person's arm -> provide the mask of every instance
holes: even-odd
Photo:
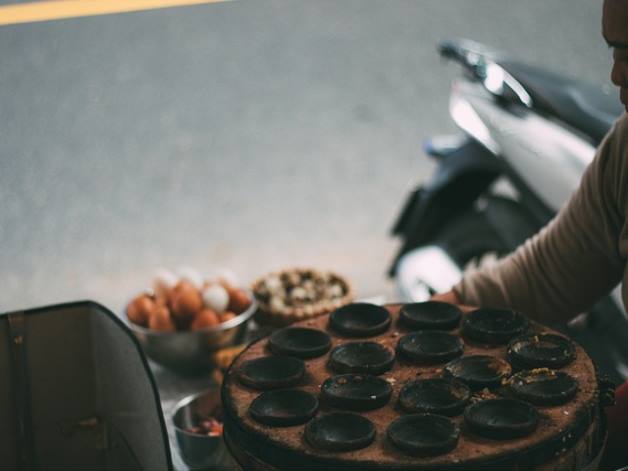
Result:
[[[465,275],[447,296],[464,304],[483,306],[508,307],[520,310],[533,318],[549,321],[564,321],[589,308],[621,280],[625,264],[620,255],[619,244],[620,233],[625,222],[623,208],[628,197],[628,121],[625,114],[600,146],[594,160],[585,173],[578,189],[553,221],[511,255],[491,267]]]

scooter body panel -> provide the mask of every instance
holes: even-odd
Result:
[[[523,107],[498,105],[493,96],[483,91],[482,85],[464,80],[459,80],[453,88],[450,109],[456,123],[468,132],[469,111],[465,116],[461,116],[459,110],[465,105],[475,113],[475,120],[481,122],[485,129],[481,132],[481,136],[488,135],[492,146],[506,162],[507,166],[524,181],[530,190],[549,208],[554,212],[558,212],[578,185],[584,170],[594,157],[595,149],[586,138],[558,123]]]

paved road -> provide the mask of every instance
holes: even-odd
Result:
[[[389,291],[384,272],[397,244],[386,233],[407,190],[417,181],[428,177],[431,167],[420,154],[420,141],[425,135],[453,131],[447,115],[448,86],[457,69],[442,64],[434,52],[435,42],[447,36],[470,37],[510,51],[518,57],[593,81],[606,82],[610,56],[600,37],[600,5],[586,0],[547,0],[295,1],[238,2],[0,27],[0,311],[83,298],[96,299],[116,310],[147,283],[157,266],[194,265],[205,272],[215,265],[233,268],[245,282],[273,268],[299,264],[333,268],[352,278],[361,297]]]

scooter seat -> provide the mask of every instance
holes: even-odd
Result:
[[[601,88],[584,82],[564,77],[526,64],[501,60],[497,62],[524,87],[532,99],[534,108],[554,116],[588,136],[598,145],[616,120],[621,114],[623,109],[616,94],[605,94]]]

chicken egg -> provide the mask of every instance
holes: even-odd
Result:
[[[220,317],[220,321],[224,323],[238,316],[233,312],[229,311],[225,311]]]
[[[203,301],[200,292],[190,283],[186,281],[181,281],[172,289],[170,297],[170,306],[172,311],[172,315],[180,326],[184,326],[190,323],[194,317],[203,307]]]
[[[147,326],[151,315],[156,308],[155,303],[148,294],[142,294],[133,299],[127,306],[127,317],[134,324],[142,326]]]
[[[158,306],[153,312],[148,322],[148,327],[153,330],[167,332],[172,332],[176,331],[176,325],[173,320],[167,307],[165,306]]]
[[[237,289],[230,293],[230,299],[228,307],[228,310],[233,312],[237,314],[241,314],[243,312],[248,309],[251,304],[251,300],[248,295],[245,291],[241,289]],[[277,299],[276,297],[271,299]]]
[[[203,287],[204,282],[203,278],[197,270],[191,267],[187,266],[183,266],[178,269],[177,272],[179,276],[180,280],[186,281],[190,283],[200,291]]]
[[[220,320],[218,316],[215,312],[210,309],[204,309],[195,317],[190,327],[192,331],[208,328],[214,327],[220,324]]]
[[[229,294],[225,288],[217,283],[209,286],[203,290],[202,295],[204,305],[219,314],[223,313],[228,307],[230,299]]]
[[[153,281],[153,289],[156,295],[162,297],[167,296],[168,292],[178,283],[178,278],[170,271],[163,268],[158,270],[155,274]]]

